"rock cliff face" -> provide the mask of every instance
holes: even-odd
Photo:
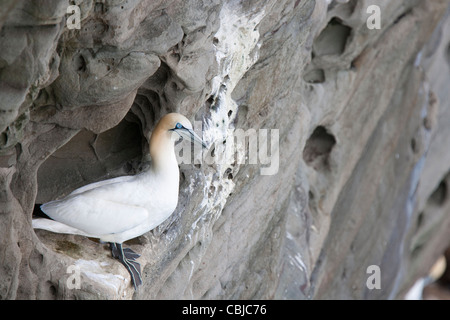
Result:
[[[6,0],[0,7],[0,293],[1,299],[98,299],[203,298],[373,299],[401,298],[418,277],[422,277],[450,242],[450,8],[450,1],[312,0],[229,0],[225,1],[177,0],[162,1],[128,0],[22,1]],[[160,117],[168,112],[180,112],[196,122],[209,146],[208,157],[223,160],[181,165],[180,198],[177,210],[162,226],[126,244],[142,254],[144,286],[134,293],[126,270],[111,257],[106,245],[81,236],[60,235],[32,229],[31,222],[34,206],[65,195],[80,186],[111,177],[136,173],[148,166],[149,134]],[[251,163],[250,154],[223,152],[237,130],[259,132],[257,164]],[[370,265],[381,268],[381,289],[369,289],[366,284]],[[370,5],[380,7],[380,29],[369,29]],[[66,10],[70,4],[80,8],[80,29],[67,28],[73,12]],[[79,272],[78,288],[73,288],[74,270]],[[271,154],[269,163],[261,154]]]

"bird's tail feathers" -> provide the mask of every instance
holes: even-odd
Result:
[[[61,223],[57,221],[44,218],[35,218],[37,219],[32,219],[32,225],[34,229],[41,229],[56,233],[71,234],[87,236],[89,236],[89,235],[82,231],[78,229],[69,226],[65,224]]]

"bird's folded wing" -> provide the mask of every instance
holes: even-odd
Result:
[[[84,192],[99,188],[105,186],[114,184],[119,183],[123,183],[131,180],[135,177],[133,176],[122,176],[110,179],[92,183],[79,188],[71,192],[70,195],[74,195],[84,193]]]
[[[148,219],[148,213],[145,208],[107,200],[89,197],[84,195],[79,195],[62,201],[52,201],[41,206],[42,211],[53,219],[60,222],[83,231],[91,235],[102,235],[120,233],[131,229],[144,222]]]

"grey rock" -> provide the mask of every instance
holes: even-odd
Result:
[[[0,8],[0,281],[0,299],[369,299],[401,299],[417,279],[425,275],[450,241],[450,130],[449,81],[450,5],[449,1],[258,1],[75,1],[81,12],[80,30],[66,28],[68,1],[6,1]],[[225,160],[197,165],[181,163],[179,206],[169,219],[154,230],[124,244],[140,254],[144,285],[135,293],[125,268],[111,257],[107,245],[80,236],[58,235],[30,227],[34,206],[63,196],[82,185],[108,178],[141,172],[149,165],[149,136],[156,122],[167,112],[179,112],[200,123],[210,149],[203,155]],[[272,139],[261,137],[256,150],[262,152],[265,143],[271,155],[279,155],[279,162],[251,163],[244,153],[229,155],[222,151],[238,129],[247,133],[261,129],[277,130],[279,144],[271,145]],[[381,30],[367,28],[368,5],[379,5],[382,16]],[[366,286],[369,265],[381,267],[381,290],[371,290]],[[73,270],[80,271],[79,287],[73,288]],[[261,174],[271,166],[274,174]]]

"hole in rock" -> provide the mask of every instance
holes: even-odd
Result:
[[[225,175],[228,179],[232,180],[230,179],[233,179],[232,169],[231,168],[227,168],[224,174],[224,177]]]
[[[344,25],[340,19],[335,17],[336,18],[331,19],[327,26],[315,40],[313,46],[313,51],[316,56],[335,55],[340,55],[344,52],[350,35],[352,30],[349,26]]]
[[[74,66],[76,71],[81,72],[85,72],[86,70],[86,61],[82,55],[80,54],[74,58]]]
[[[57,291],[56,286],[54,285],[49,281],[47,281],[48,289],[48,291],[51,296],[52,297],[56,297]]]
[[[310,71],[309,71],[305,74],[303,78],[305,82],[313,84],[322,83],[326,82],[325,81],[325,74],[323,69],[315,69]]]
[[[214,108],[214,105],[215,101],[214,96],[211,95],[206,101],[206,104],[208,108]]]
[[[336,143],[335,137],[327,131],[325,127],[321,126],[318,126],[307,141],[305,147],[303,151],[303,157],[305,162],[310,166],[317,170],[320,170],[324,168],[329,169],[330,165],[329,160],[330,154],[333,148]]]
[[[429,197],[428,203],[433,204],[437,206],[442,206],[445,202],[447,198],[448,190],[447,182],[443,179],[438,186]]]

